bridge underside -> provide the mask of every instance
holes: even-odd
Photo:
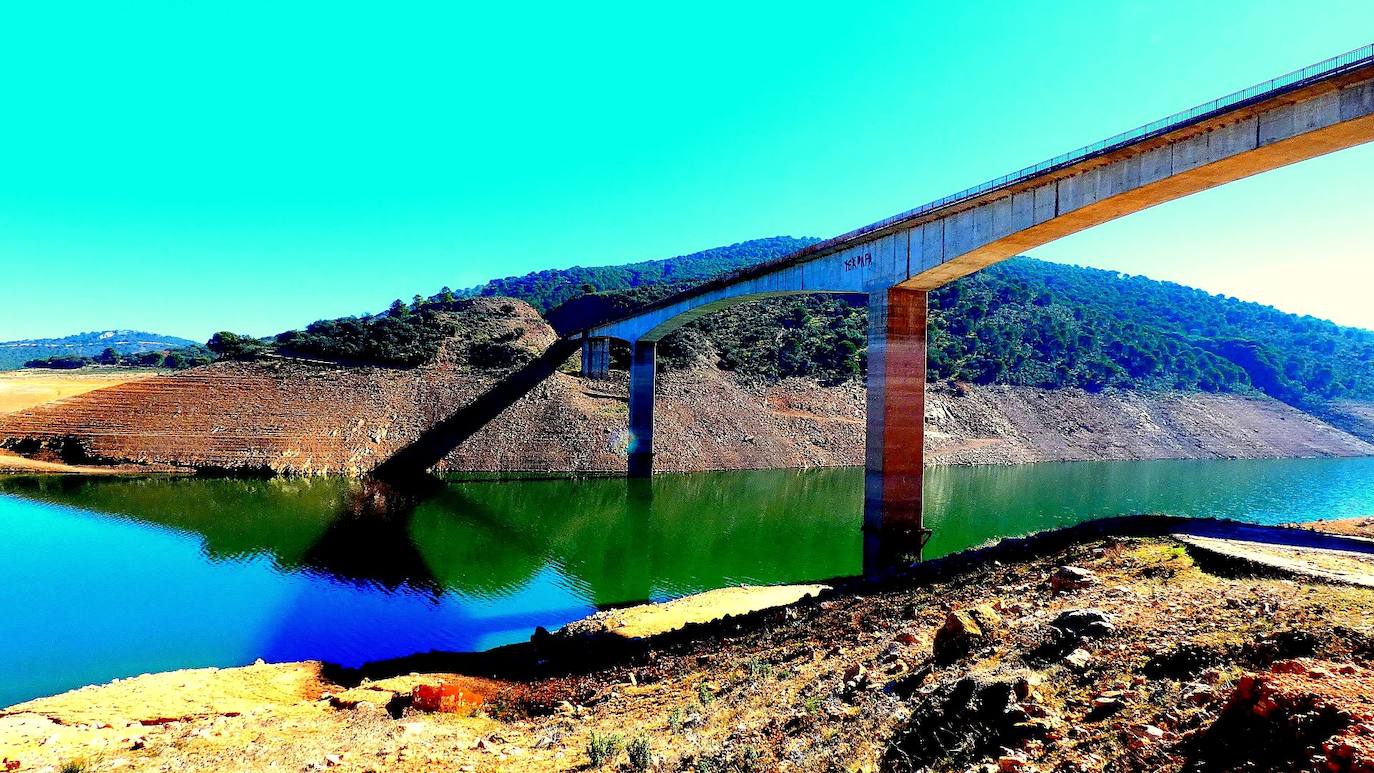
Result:
[[[594,376],[605,372],[600,349],[610,337],[628,342],[633,351],[630,379],[630,475],[647,476],[653,471],[653,415],[656,342],[682,325],[730,305],[756,299],[803,293],[866,293],[869,299],[869,361],[865,493],[866,569],[873,571],[919,555],[925,534],[921,518],[927,291],[987,266],[1059,238],[1153,206],[1272,169],[1374,140],[1374,47],[1359,57],[1330,60],[1340,65],[1221,99],[1213,110],[1194,111],[1068,157],[847,234],[749,272],[655,304],[631,316],[587,330],[583,371]]]

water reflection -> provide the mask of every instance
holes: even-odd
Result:
[[[611,479],[504,482],[456,482],[416,492],[379,482],[332,479],[225,480],[220,479],[0,478],[0,492],[96,511],[198,534],[207,557],[226,560],[266,554],[280,570],[321,572],[338,581],[493,599],[529,583],[541,571],[554,568],[595,606],[665,597],[740,582],[779,582],[847,575],[858,571],[859,551],[857,472],[851,469],[810,472],[770,471],[742,475],[662,476],[650,482]]]
[[[431,650],[468,651],[527,638],[535,626],[555,627],[603,606],[662,598],[744,582],[796,582],[856,574],[861,570],[862,470],[849,469],[664,475],[647,482],[614,479],[501,482],[454,481],[418,491],[340,479],[0,478],[0,541],[8,552],[0,567],[0,608],[8,625],[0,647],[0,705],[90,682],[168,668],[319,658],[350,665]],[[934,557],[999,538],[1103,516],[1145,512],[1241,518],[1263,523],[1374,513],[1374,459],[1091,463],[931,469],[926,475],[927,525],[934,531],[925,556]]]
[[[319,573],[339,582],[495,599],[527,584],[542,571],[557,570],[589,603],[600,606],[660,598],[742,582],[789,582],[855,574],[861,570],[862,470],[834,469],[659,476],[650,481],[623,479],[435,482],[424,489],[344,479],[0,478],[0,492],[110,514],[199,535],[206,556],[218,560],[267,555],[280,570]],[[926,524],[934,531],[925,556],[936,557],[988,541],[1103,516],[1149,512],[1238,518],[1264,522],[1374,513],[1374,459],[1197,461],[1056,464],[930,469],[926,475]]]

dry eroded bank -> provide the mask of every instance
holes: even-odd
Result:
[[[228,363],[102,389],[0,417],[0,439],[12,448],[43,447],[49,461],[106,461],[310,474],[357,474],[370,469],[442,416],[463,406],[497,383],[494,375],[442,363],[412,371],[296,365]],[[1088,459],[1261,458],[1370,455],[1374,444],[1267,397],[1189,393],[1089,393],[1073,390],[942,385],[932,388],[927,407],[929,460],[946,464],[997,464]],[[825,387],[799,379],[753,388],[716,369],[665,373],[658,410],[657,467],[666,471],[860,465],[863,459],[864,393],[858,384]],[[590,381],[559,372],[500,414],[447,456],[440,468],[451,471],[622,472],[624,468],[626,393],[624,380]]]
[[[51,462],[138,464],[297,474],[359,474],[370,470],[440,419],[475,403],[483,394],[505,390],[510,370],[490,369],[481,353],[496,345],[517,359],[542,353],[557,337],[535,310],[517,300],[480,298],[452,316],[458,332],[442,346],[434,362],[412,369],[331,366],[290,362],[225,363],[108,386],[0,415],[0,446]],[[1266,397],[1191,393],[1086,393],[1076,390],[941,385],[932,388],[927,404],[929,458],[934,463],[969,464],[1098,459],[1348,456],[1374,454],[1374,406],[1343,403],[1334,426]],[[863,460],[865,390],[855,383],[827,387],[798,378],[767,386],[744,384],[733,375],[703,364],[693,369],[662,374],[657,408],[656,467],[665,471],[859,465]],[[623,473],[625,468],[627,392],[624,372],[601,382],[558,371],[498,414],[472,423],[470,437],[445,457],[439,468],[451,471],[569,473],[596,472]]]

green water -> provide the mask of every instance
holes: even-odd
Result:
[[[432,650],[477,650],[527,638],[535,626],[554,627],[608,605],[662,599],[730,584],[806,581],[855,574],[861,570],[862,471],[847,469],[664,475],[647,482],[612,479],[449,483],[417,496],[340,478],[260,480],[0,477],[0,606],[7,632],[0,642],[0,705],[109,678],[172,668],[314,658],[350,664]],[[926,475],[927,525],[933,529],[928,558],[993,540],[1103,516],[1148,512],[1237,518],[1262,523],[1374,514],[1374,459],[1325,460],[1116,462],[930,469]]]

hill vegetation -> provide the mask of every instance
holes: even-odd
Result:
[[[591,292],[620,291],[651,287],[664,294],[663,287],[681,289],[706,281],[723,273],[784,256],[817,242],[819,239],[780,236],[752,240],[667,259],[645,261],[617,266],[579,267],[534,272],[523,276],[493,280],[467,291],[469,295],[514,297],[525,301],[543,313]]]
[[[447,288],[441,295],[429,300],[417,296],[409,305],[397,299],[385,313],[316,321],[303,330],[286,331],[268,339],[256,339],[227,332],[217,333],[206,345],[223,358],[246,360],[269,354],[347,362],[370,363],[410,368],[432,360],[443,341],[455,333],[453,325],[441,312],[452,309],[458,302]]]
[[[224,359],[245,360],[279,356],[403,367],[412,367],[430,361],[455,328],[445,313],[460,310],[469,297],[514,297],[526,301],[542,313],[572,299],[579,310],[609,313],[625,312],[641,304],[729,271],[788,254],[817,240],[775,237],[736,244],[675,258],[615,266],[551,270],[498,280],[457,294],[445,287],[432,297],[417,295],[408,303],[398,299],[383,313],[316,321],[305,328],[262,339],[226,331],[217,334],[206,344],[216,355]],[[495,342],[487,353],[475,352],[471,362],[480,367],[500,367],[520,363],[500,362],[503,357],[520,355],[520,350]]]
[[[931,293],[930,377],[978,383],[1101,389],[1170,389],[1230,392],[1257,390],[1302,409],[1339,397],[1374,399],[1374,333],[1145,277],[1020,258],[1002,263]],[[704,359],[747,378],[770,381],[795,375],[832,383],[862,376],[866,363],[866,323],[863,297],[797,296],[737,306],[691,323],[661,343],[661,360],[668,369]],[[691,285],[682,283],[639,284],[627,289],[587,293],[550,310],[547,316],[557,329],[569,331],[591,320],[611,318]],[[503,280],[502,289],[518,297],[558,281],[557,272],[542,272],[533,284],[524,278]],[[813,240],[790,239],[768,244],[792,251]],[[714,255],[718,264],[738,268],[724,247]],[[749,253],[778,257],[753,242]],[[667,265],[662,275],[678,275]]]
[[[197,342],[182,338],[134,330],[107,330],[85,332],[58,338],[32,339],[0,342],[0,371],[24,367],[29,361],[40,362],[52,361],[66,363],[66,367],[80,367],[71,363],[89,363],[109,349],[121,357],[162,353],[164,362],[167,353],[185,348],[198,346]]]
[[[1374,399],[1374,332],[1338,326],[1326,321],[1144,277],[1018,258],[992,267],[934,291],[930,298],[930,379],[1057,388],[1261,392],[1305,410],[1337,398]],[[446,288],[433,296],[394,301],[383,313],[321,321],[265,339],[220,332],[205,347],[163,352],[164,365],[186,365],[214,357],[245,360],[280,356],[409,367],[429,361],[455,330],[451,315],[473,296],[509,296],[531,303],[562,333],[622,314],[723,273],[789,254],[817,240],[774,236],[669,259],[615,266],[551,270],[497,280],[458,294]],[[747,379],[766,382],[797,376],[832,384],[863,377],[866,365],[866,315],[862,296],[817,295],[771,299],[734,307],[693,322],[661,342],[660,361],[667,370],[705,361]],[[146,365],[151,353],[124,354],[112,346],[101,354],[66,351],[35,365],[69,367],[90,362]],[[500,351],[487,358],[473,357],[478,367],[501,367]],[[615,353],[614,365],[626,366],[624,349]]]
[[[165,350],[123,354],[110,347],[94,357],[78,355],[58,355],[26,361],[23,367],[65,370],[77,369],[92,365],[128,367],[182,369],[208,364],[214,360],[214,355],[205,345],[193,344],[188,346]]]

